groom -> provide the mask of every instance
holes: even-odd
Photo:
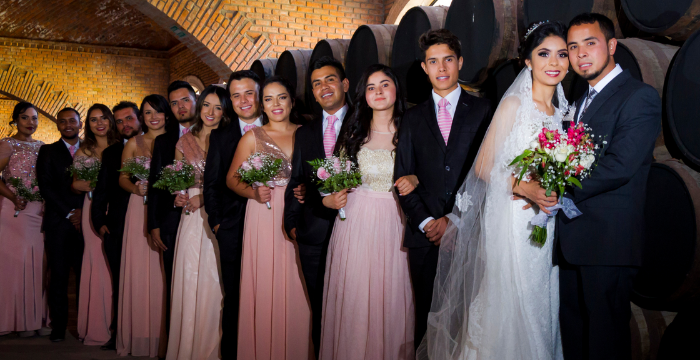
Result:
[[[458,38],[446,29],[428,31],[420,37],[419,44],[425,58],[421,64],[433,87],[432,94],[429,100],[408,110],[402,120],[396,152],[394,180],[406,175],[416,175],[421,183],[411,194],[399,197],[401,206],[408,220],[405,230],[404,245],[408,250],[411,276],[415,300],[415,325],[414,346],[418,347],[426,331],[428,314],[431,306],[434,279],[436,274],[440,241],[448,225],[448,219],[444,216],[451,212],[454,206],[456,192],[463,182],[478,151],[484,134],[492,115],[489,101],[469,95],[458,84],[459,71],[462,65],[461,46]]]
[[[576,102],[577,109],[573,122],[586,124],[597,138],[603,137],[596,167],[592,170],[590,178],[582,182],[583,188],[569,188],[566,196],[572,199],[584,215],[571,219],[558,215],[554,263],[560,265],[560,320],[564,355],[566,359],[629,359],[631,355],[630,328],[630,290],[641,263],[644,232],[644,210],[647,178],[650,168],[654,143],[660,130],[661,118],[661,104],[658,93],[652,87],[632,78],[628,70],[623,71],[613,58],[616,48],[613,22],[602,14],[586,13],[576,17],[570,22],[567,42],[570,62],[575,72],[588,81],[588,92]]]

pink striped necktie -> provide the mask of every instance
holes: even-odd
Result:
[[[72,157],[74,157],[75,154],[77,149],[76,145],[72,145],[69,147],[69,151]]]
[[[335,127],[334,124],[338,119],[335,115],[331,115],[327,117],[327,126],[324,135],[323,142],[324,146],[325,154],[327,158],[332,156],[336,141]]]
[[[184,136],[186,134],[190,132],[190,128],[186,127],[184,127],[182,131],[182,135]]]
[[[244,129],[244,133],[246,133],[250,130],[252,130],[252,129],[257,127],[257,125],[253,124],[247,124],[249,125],[245,125],[243,131]]]
[[[438,105],[438,109],[437,120],[440,131],[444,139],[446,146],[448,141],[448,140],[452,123],[452,119],[449,112],[448,113],[447,106],[451,104],[444,98],[439,101]]]

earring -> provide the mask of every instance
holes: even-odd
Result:
[[[531,71],[532,71],[532,67],[528,66],[528,70]]]

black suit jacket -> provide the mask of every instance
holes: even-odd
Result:
[[[285,193],[284,226],[288,235],[292,229],[296,228],[298,243],[310,245],[319,245],[329,240],[337,212],[337,210],[327,208],[322,203],[322,198],[319,192],[318,187],[314,180],[314,170],[308,162],[318,158],[325,158],[325,152],[323,142],[323,119],[318,115],[315,120],[299,128],[295,135],[294,151],[292,159],[292,174]],[[306,193],[303,205],[298,200],[294,197],[293,190],[303,183],[306,187]],[[338,138],[342,137],[347,127],[348,120],[352,115],[352,108],[350,108],[344,118]]]
[[[147,215],[147,227],[149,231],[157,228],[160,229],[161,235],[175,235],[177,232],[182,211],[182,208],[174,208],[175,195],[171,194],[166,190],[154,188],[153,185],[158,179],[163,168],[168,165],[172,164],[175,158],[176,145],[179,139],[179,127],[177,123],[173,122],[174,126],[169,126],[167,132],[156,137],[154,141],[154,146],[149,177]]]
[[[472,165],[492,115],[490,101],[475,97],[461,90],[448,141],[447,146],[438,126],[434,102],[431,95],[429,100],[408,110],[402,120],[397,147],[394,176],[395,180],[406,175],[417,175],[419,182],[418,188],[409,194],[398,198],[408,221],[405,231],[404,246],[411,248],[432,246],[432,244],[418,228],[419,224],[430,216],[437,219],[452,211],[455,199],[455,194],[463,182]]]
[[[233,249],[238,246],[243,234],[245,211],[248,199],[240,196],[227,187],[226,180],[238,143],[242,137],[240,125],[238,119],[234,119],[227,127],[213,130],[209,138],[209,148],[206,160],[203,182],[203,188],[204,202],[208,216],[208,223],[213,230],[216,225],[220,225],[219,229],[231,229],[231,232],[239,235],[231,239],[217,238],[219,242],[220,252],[223,258],[233,253]]]
[[[102,165],[98,177],[97,184],[93,192],[93,198],[91,208],[91,218],[94,229],[98,231],[105,224],[111,233],[122,234],[123,230],[130,194],[119,185],[120,170],[122,163],[122,156],[124,145],[121,141],[110,146],[103,151],[102,158]]]
[[[45,201],[45,206],[42,226],[44,230],[48,230],[64,221],[68,221],[66,218],[72,209],[81,209],[84,201],[84,194],[75,194],[71,189],[73,178],[67,169],[72,163],[73,159],[63,140],[59,139],[57,142],[42,146],[39,151],[36,166],[38,183],[42,197]]]
[[[596,166],[592,171],[590,177],[582,181],[582,188],[569,188],[566,196],[572,198],[583,215],[570,220],[561,214],[557,216],[557,236],[565,261],[575,265],[621,266],[641,266],[644,235],[644,211],[647,179],[653,157],[653,147],[661,127],[661,103],[658,93],[654,88],[635,79],[626,70],[611,81],[592,101],[580,121],[590,127],[596,138],[604,137],[607,142],[600,151]],[[577,107],[580,111],[582,98]]]

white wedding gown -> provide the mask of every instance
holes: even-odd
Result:
[[[558,317],[559,305],[558,268],[552,265],[554,230],[554,217],[548,220],[546,244],[540,246],[528,240],[532,229],[529,221],[536,214],[534,209],[522,210],[525,200],[512,201],[511,178],[521,170],[507,165],[531,145],[542,128],[562,131],[562,110],[569,109],[560,84],[555,95],[558,108],[552,117],[537,110],[532,99],[532,78],[529,70],[524,69],[507,91],[497,109],[476,160],[458,194],[454,211],[448,215],[451,221],[442,242],[427,333],[416,356],[420,359],[499,360],[563,359]]]

